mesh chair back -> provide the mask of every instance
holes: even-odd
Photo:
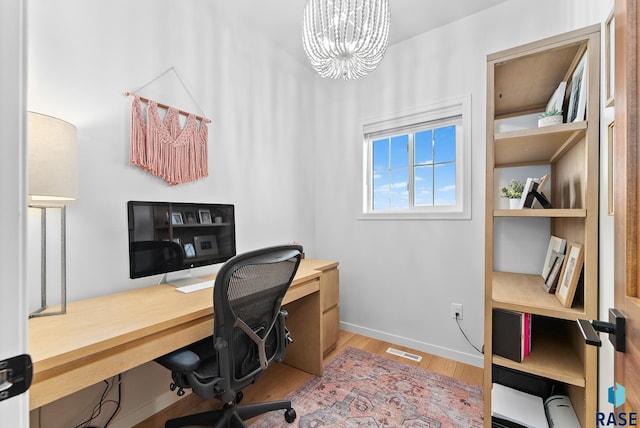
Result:
[[[243,385],[252,380],[275,359],[283,358],[285,345],[284,328],[284,319],[280,312],[282,301],[294,277],[300,262],[302,247],[294,245],[267,248],[239,255],[227,262],[218,274],[214,288],[214,340],[222,339],[228,342],[227,350],[232,373],[232,388]]]

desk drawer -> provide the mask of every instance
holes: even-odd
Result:
[[[324,312],[328,309],[339,304],[339,270],[335,268],[323,272],[320,278],[321,307]]]
[[[323,313],[322,322],[322,348],[325,355],[330,351],[334,349],[337,343],[339,336],[339,306],[334,306],[334,307]]]

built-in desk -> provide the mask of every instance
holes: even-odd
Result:
[[[212,289],[207,289],[186,294],[176,291],[172,285],[157,285],[69,303],[65,315],[29,319],[29,350],[34,366],[34,375],[30,393],[30,409],[34,409],[154,359],[169,352],[211,335],[213,324],[213,306]],[[337,269],[337,262],[304,259],[284,300],[285,309],[289,312],[287,325],[295,342],[287,347],[285,363],[317,375],[322,375],[322,357],[326,344],[323,340],[323,310],[321,302],[321,280],[324,271]]]

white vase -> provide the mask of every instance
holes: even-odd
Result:
[[[563,122],[563,116],[561,115],[557,115],[555,116],[549,116],[543,117],[538,120],[538,127],[550,126],[553,125],[562,124]]]
[[[509,208],[512,209],[519,209],[520,201],[520,199],[509,199]]]

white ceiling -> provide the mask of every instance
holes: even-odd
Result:
[[[305,0],[224,0],[224,9],[241,17],[243,22],[265,34],[285,50],[300,60],[306,60],[302,46],[301,37],[302,18]],[[508,0],[390,0],[391,17],[390,44],[394,44],[460,19]]]

